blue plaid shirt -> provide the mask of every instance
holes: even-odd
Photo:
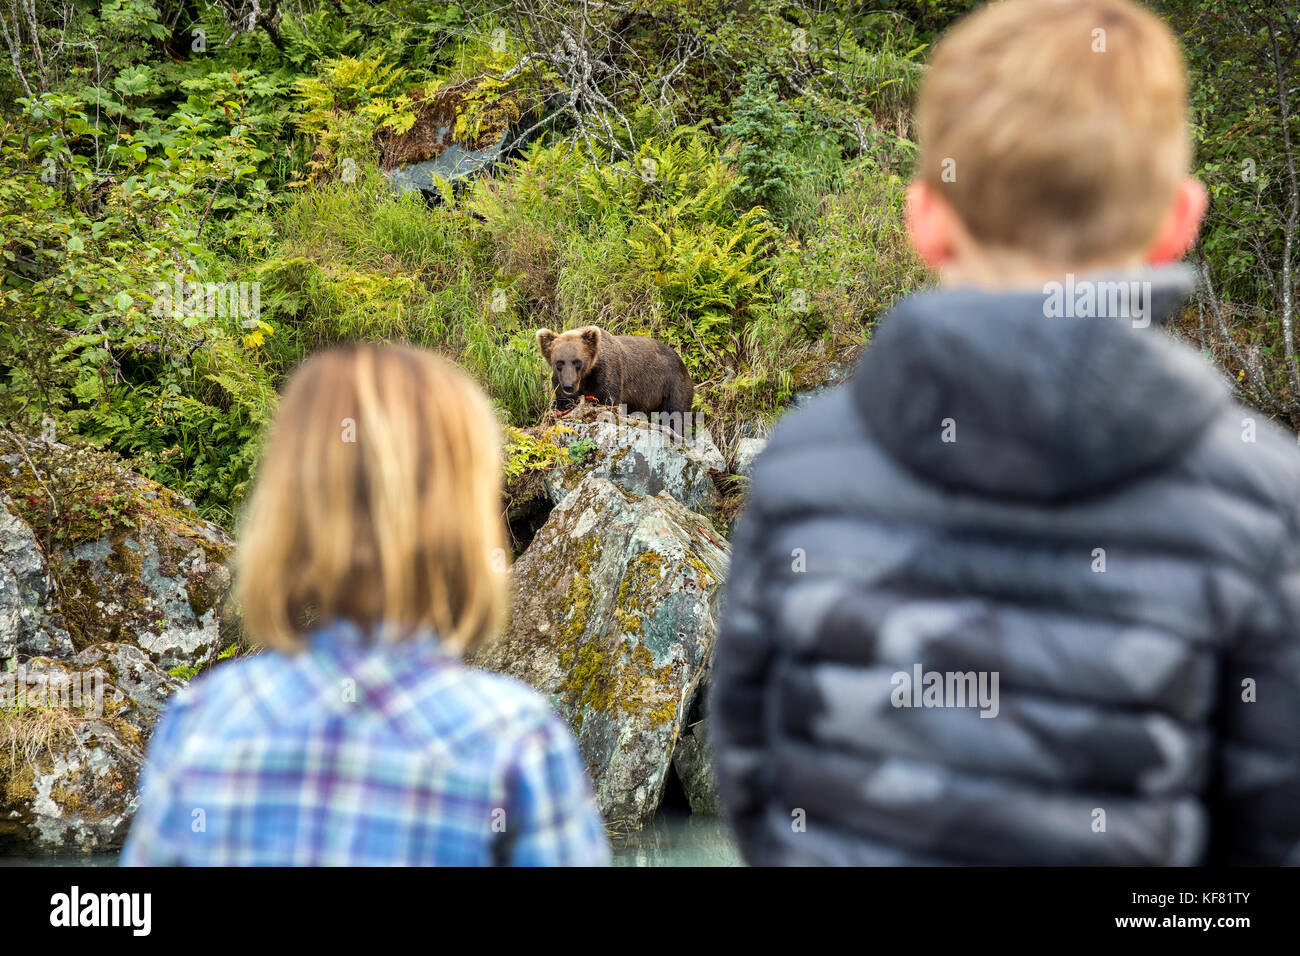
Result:
[[[222,665],[176,694],[155,727],[141,779],[138,808],[122,857],[123,865],[604,865],[610,860],[603,822],[571,734],[541,695],[516,680],[466,667],[428,638],[377,648],[365,646],[356,627],[339,623],[310,636],[307,650],[293,655],[269,652]]]

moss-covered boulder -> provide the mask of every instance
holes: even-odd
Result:
[[[637,828],[648,822],[660,805],[674,751],[712,657],[721,593],[729,558],[727,544],[715,535],[709,520],[666,494],[637,495],[596,474],[586,474],[558,504],[514,568],[511,615],[504,637],[475,657],[472,663],[520,678],[547,695],[574,732],[608,823]]]
[[[220,527],[199,517],[190,501],[126,468],[114,458],[96,450],[28,440],[17,450],[0,456],[0,488],[6,514],[0,518],[0,582],[10,569],[29,623],[15,643],[18,654],[45,654],[68,649],[55,632],[66,631],[72,651],[106,641],[135,643],[163,668],[195,666],[214,654],[235,635],[237,624],[228,600],[233,542]],[[31,570],[38,559],[42,570]]]
[[[553,107],[562,101],[553,99],[554,94],[535,86],[529,93],[504,88],[489,76],[477,76],[433,88],[416,87],[408,91],[413,115],[409,127],[401,132],[386,124],[380,126],[374,137],[380,152],[380,165],[399,192],[418,190],[435,202],[441,197],[440,181],[457,184],[491,168],[506,157],[515,155],[542,130],[539,121],[551,100]]]
[[[231,539],[217,526],[202,519],[189,502],[96,450],[10,437],[0,456],[0,854],[106,850],[119,846],[134,807],[135,781],[150,729],[172,691],[238,641],[238,627],[229,600]]]
[[[554,447],[558,453],[547,458],[528,448],[537,462],[527,475],[531,494],[543,494],[553,506],[567,496],[588,475],[598,475],[631,494],[655,496],[663,492],[699,514],[712,515],[721,497],[715,480],[728,468],[706,430],[687,441],[666,428],[632,418],[618,418],[617,410],[601,406],[586,406],[546,426],[525,431],[535,442]]]
[[[137,780],[148,734],[170,695],[182,686],[182,681],[163,670],[132,644],[103,643],[87,647],[68,659],[30,658],[0,676],[0,829],[0,855],[107,851],[121,847],[135,809]]]

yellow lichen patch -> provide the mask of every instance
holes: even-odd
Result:
[[[653,657],[643,643],[599,634],[577,648],[567,676],[561,687],[561,692],[574,713],[579,732],[587,711],[641,715],[651,724],[669,723],[676,717],[678,696],[672,686],[673,664],[655,667]]]
[[[702,589],[713,583],[716,579],[716,575],[702,559],[697,555],[693,549],[688,549],[684,556],[684,560],[699,573],[700,579],[697,583]]]
[[[637,623],[635,630],[640,631],[640,617],[653,609],[655,587],[663,576],[663,560],[661,555],[653,550],[648,550],[630,560],[626,569],[619,589],[616,614],[621,615],[620,619],[635,619]]]
[[[615,618],[623,631],[637,634],[641,633],[642,628],[640,619],[637,615],[629,613],[620,607],[615,609]]]
[[[571,544],[566,542],[556,559],[573,570],[565,596],[566,617],[559,634],[558,655],[560,667],[567,675],[560,688],[560,692],[565,698],[577,700],[587,693],[590,684],[599,679],[599,660],[593,657],[591,642],[583,644],[591,604],[594,595],[590,579],[591,567],[598,542],[593,538],[585,538]],[[578,725],[577,730],[581,725],[581,708],[579,708]]]
[[[672,662],[656,667],[653,654],[640,638],[643,618],[654,611],[656,587],[662,575],[663,557],[654,551],[647,551],[631,559],[621,581],[614,616],[623,633],[584,636],[591,593],[590,583],[586,578],[590,566],[577,567],[567,595],[574,608],[564,631],[559,663],[566,676],[559,691],[574,713],[578,731],[588,711],[637,715],[654,725],[672,722],[676,718],[679,694],[674,687],[675,666]],[[581,617],[581,629],[573,625]]]
[[[562,633],[562,654],[571,649],[580,641],[585,631],[589,610],[593,597],[593,591],[590,580],[591,565],[596,551],[596,540],[588,538],[580,541],[572,549],[573,555],[562,554],[574,571],[566,593],[566,605],[569,611]]]
[[[674,721],[677,715],[679,695],[672,683],[676,668],[671,663],[655,668],[653,656],[645,644],[639,643],[632,649],[632,657],[640,677],[624,705],[630,710],[641,710],[653,725],[667,724]]]

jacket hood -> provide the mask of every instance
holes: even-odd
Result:
[[[1172,340],[1160,328],[1192,291],[1195,275],[1186,266],[1171,266],[1122,276],[1069,278],[1040,290],[1001,292],[962,288],[921,293],[902,302],[882,321],[850,385],[855,402],[872,433],[888,454],[913,472],[939,484],[992,497],[1051,500],[1086,495],[1136,477],[1177,456],[1229,401],[1226,383],[1196,352]]]

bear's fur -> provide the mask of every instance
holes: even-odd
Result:
[[[626,405],[628,412],[680,414],[685,422],[693,404],[694,387],[683,361],[671,346],[645,336],[616,336],[597,326],[587,326],[562,333],[540,328],[536,334],[538,343],[551,369],[556,408],[566,411],[590,395],[603,405]]]

